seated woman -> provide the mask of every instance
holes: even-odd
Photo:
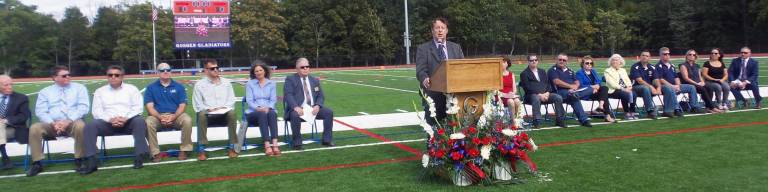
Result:
[[[514,118],[514,117],[518,112],[518,108],[521,104],[516,88],[514,73],[510,72],[509,68],[511,65],[511,59],[506,56],[503,59],[502,65],[505,70],[503,71],[502,76],[503,82],[503,86],[501,98],[502,102],[509,110],[510,116]]]
[[[581,65],[581,69],[576,72],[576,76],[580,83],[579,88],[580,89],[588,87],[592,87],[593,93],[591,96],[585,96],[580,99],[585,100],[595,100],[599,101],[599,106],[595,111],[604,113],[606,122],[617,122],[614,118],[609,105],[608,100],[608,88],[604,86],[601,86],[602,81],[601,78],[593,68],[594,62],[591,56],[588,55],[582,58]]]
[[[679,64],[680,79],[683,84],[689,84],[694,86],[696,90],[702,97],[705,103],[706,111],[709,113],[721,113],[722,111],[712,102],[711,98],[711,94],[712,90],[707,86],[701,77],[701,73],[699,65],[696,62],[697,58],[698,58],[695,50],[692,49],[687,51],[686,56],[686,62]]]
[[[606,86],[608,89],[608,98],[620,99],[622,107],[625,113],[624,120],[638,119],[637,114],[635,111],[634,105],[630,105],[634,102],[634,97],[632,89],[632,83],[626,71],[623,67],[625,63],[625,61],[621,55],[617,54],[613,54],[608,61],[610,67],[606,68],[604,73],[606,82]]]
[[[706,81],[706,85],[710,90],[714,91],[714,96],[719,110],[724,111],[728,111],[729,109],[730,103],[728,99],[729,98],[730,88],[728,81],[728,75],[725,64],[722,61],[723,55],[719,48],[712,49],[708,62],[707,60],[703,65],[702,72],[702,76]]]
[[[270,68],[258,59],[250,69],[250,78],[252,79],[247,82],[245,95],[247,104],[246,114],[248,124],[254,124],[258,123],[264,144],[265,154],[268,156],[279,156],[281,153],[278,147],[277,117],[275,105],[277,100],[277,91],[275,82],[269,79],[271,75]]]

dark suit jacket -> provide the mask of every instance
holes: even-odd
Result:
[[[29,130],[27,122],[31,116],[31,113],[29,107],[29,101],[27,96],[18,92],[14,92],[10,95],[10,99],[7,105],[6,118],[8,120],[7,125],[9,127],[13,127],[15,130],[15,138],[18,143],[23,144],[28,143],[28,136]]]
[[[548,92],[552,92],[552,86],[546,72],[542,68],[537,68],[539,80],[537,80],[530,68],[526,67],[520,74],[520,79],[519,83],[521,87],[525,93],[525,98],[528,98],[528,96],[534,94],[538,94]]]
[[[758,61],[753,58],[749,58],[747,65],[746,72],[747,80],[751,82],[752,84],[757,85],[758,80],[756,79],[759,75],[758,68]],[[731,81],[738,80],[741,73],[741,69],[743,66],[743,58],[739,57],[732,60],[731,64],[728,69],[729,81]]]
[[[290,111],[297,106],[300,107],[303,102],[305,98],[304,91],[302,85],[300,76],[297,73],[286,77],[284,85],[284,94],[283,98],[286,106],[284,110],[285,111],[284,118],[288,119],[287,118]],[[322,89],[320,86],[320,80],[310,75],[308,76],[311,89],[311,94],[313,98],[314,103],[313,104],[321,107],[321,109],[324,105],[324,94]]]
[[[442,63],[440,59],[438,49],[433,39],[427,42],[420,44],[417,49],[416,56],[416,66],[417,78],[420,85],[425,79],[430,77],[437,69]],[[448,41],[446,43],[446,48],[448,53],[447,58],[450,59],[463,59],[464,57],[463,52],[461,48],[458,44]],[[423,85],[420,87],[424,88]]]

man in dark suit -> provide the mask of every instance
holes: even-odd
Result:
[[[740,90],[752,90],[756,102],[755,109],[760,109],[762,98],[760,94],[758,83],[759,70],[758,69],[758,61],[754,59],[750,58],[751,54],[751,49],[747,47],[743,47],[741,50],[741,57],[733,59],[731,64],[728,69],[728,76],[731,87],[731,91],[736,99],[737,103],[741,101],[744,107],[747,108],[747,103]]]
[[[565,128],[567,127],[564,120],[564,116],[565,112],[562,104],[563,100],[561,96],[553,92],[552,85],[546,73],[543,69],[538,68],[539,61],[537,55],[528,55],[528,67],[521,72],[519,85],[521,86],[525,94],[523,99],[525,103],[531,104],[532,108],[533,118],[532,124],[535,128],[539,128],[541,116],[540,109],[542,103],[545,104],[554,103],[554,105],[556,116],[556,125]]]
[[[420,44],[417,49],[416,60],[416,66],[417,78],[420,83],[420,87],[422,91],[426,91],[426,95],[430,97],[434,101],[435,109],[435,117],[439,120],[443,120],[446,116],[446,99],[444,93],[426,90],[431,86],[430,77],[442,63],[445,59],[463,59],[464,56],[460,46],[453,42],[447,41],[448,25],[447,21],[443,18],[437,18],[432,20],[432,27],[431,31],[433,40]],[[422,105],[424,106],[425,116],[427,123],[433,126],[436,124],[435,119],[431,117],[432,115],[429,109],[429,105],[426,100],[422,99]]]
[[[296,62],[296,67],[297,73],[286,77],[284,85],[284,101],[286,105],[285,110],[285,119],[291,122],[293,149],[298,150],[302,150],[302,138],[300,130],[301,117],[304,116],[305,108],[311,108],[312,115],[316,115],[316,119],[323,119],[323,132],[322,145],[331,147],[335,145],[332,140],[333,116],[333,111],[324,104],[324,93],[320,86],[320,81],[316,77],[310,76],[309,61],[305,58],[299,58]]]
[[[31,114],[28,104],[28,96],[13,91],[12,84],[12,78],[7,75],[0,75],[0,153],[2,153],[2,169],[10,169],[14,167],[8,156],[6,151],[5,144],[9,138],[15,138],[19,144],[26,144],[28,141],[28,131],[27,122]]]

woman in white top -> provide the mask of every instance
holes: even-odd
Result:
[[[626,69],[622,68],[625,63],[623,57],[618,54],[613,54],[608,61],[610,67],[606,68],[604,76],[606,81],[606,87],[608,87],[609,98],[619,99],[621,100],[622,108],[624,109],[625,115],[624,119],[629,120],[633,119],[637,119],[637,113],[635,112],[634,101],[634,97],[632,89],[632,83],[626,71]]]

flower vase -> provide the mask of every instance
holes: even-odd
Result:
[[[472,182],[470,178],[463,172],[465,171],[452,171],[451,178],[452,182],[457,186],[468,186],[472,184]]]
[[[494,173],[494,178],[497,180],[501,180],[505,181],[513,179],[512,178],[510,161],[501,161],[494,164],[494,169],[493,167]]]

